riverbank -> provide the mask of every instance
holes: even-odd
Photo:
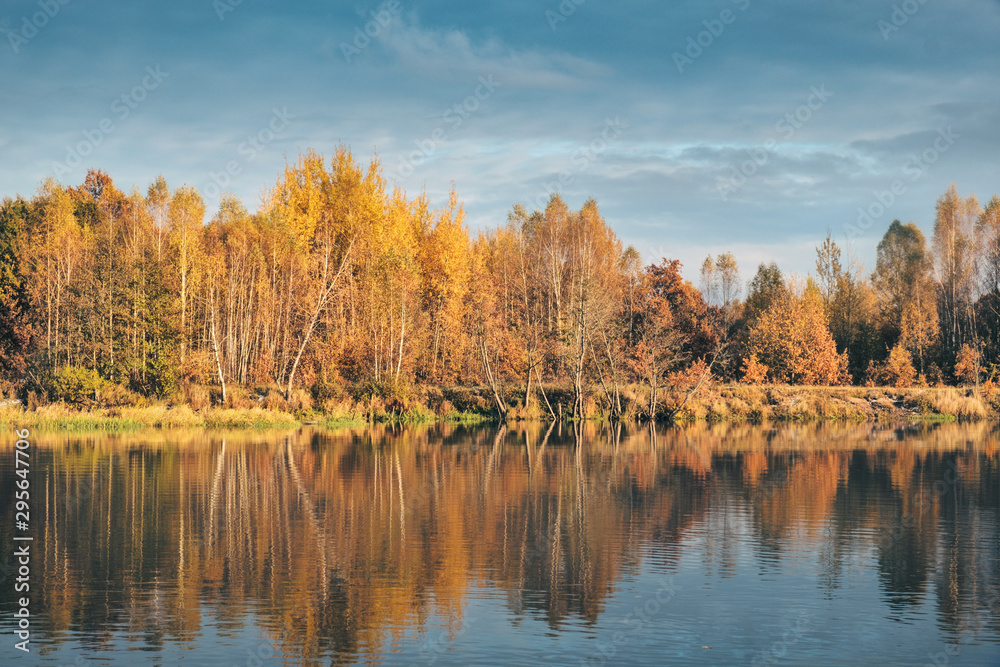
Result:
[[[8,406],[0,410],[0,422],[7,426],[49,431],[128,431],[149,428],[255,428],[294,427],[300,426],[300,421],[291,413],[259,408],[243,409],[210,408],[196,411],[185,405],[169,406],[165,404],[139,407],[79,408],[61,403],[55,403],[32,410]]]
[[[709,387],[690,400],[677,416],[678,420],[739,421],[761,422],[766,421],[833,420],[861,422],[918,419],[939,421],[1000,419],[1000,392],[972,388],[940,387],[890,388],[882,387],[840,387],[730,385]]]
[[[296,428],[304,425],[337,428],[375,423],[401,424],[443,421],[468,423],[498,421],[488,388],[466,387],[447,388],[424,387],[407,399],[357,401],[347,398],[306,410],[293,411],[266,407],[206,407],[195,409],[188,405],[163,403],[134,407],[82,408],[58,402],[29,410],[9,402],[0,408],[0,425],[46,431],[128,431],[149,428],[212,428],[253,429]],[[946,387],[901,388],[827,387],[772,385],[710,385],[688,400],[674,418],[679,422],[716,422],[849,421],[856,422],[919,419],[936,421],[1000,419],[1000,390]],[[508,421],[551,419],[548,404],[556,414],[566,418],[572,397],[567,388],[545,387],[546,405],[540,393],[525,407],[523,388],[506,387],[502,397],[509,408]],[[646,421],[649,388],[636,385],[622,388],[623,421]],[[664,392],[656,417],[663,420],[683,398],[680,393]],[[608,417],[595,394],[586,401],[585,410],[588,419],[602,420]]]
[[[84,407],[57,402],[30,409],[10,400],[0,403],[0,425],[9,428],[19,428],[55,432],[81,432],[98,431],[121,432],[153,428],[275,429],[312,425],[332,429],[364,425],[369,423],[392,424],[425,423],[439,421],[473,423],[495,420],[486,409],[479,409],[486,401],[470,400],[471,411],[457,411],[450,403],[436,404],[437,413],[419,400],[385,402],[378,399],[361,402],[345,399],[339,402],[327,402],[323,407],[294,410],[277,407],[201,407],[163,402],[140,406]],[[459,389],[455,392],[461,396],[469,394],[467,390]]]
[[[681,406],[674,417],[676,422],[745,422],[822,421],[827,420],[861,422],[892,421],[915,419],[938,421],[966,421],[1000,419],[1000,389],[963,387],[914,387],[910,388],[842,386],[736,385],[709,384],[685,401],[685,393],[661,390],[655,414],[656,420],[667,420],[677,406]],[[626,421],[648,421],[649,386],[629,385],[621,389],[622,419]],[[549,417],[548,408],[537,396],[528,408],[524,408],[523,388],[511,391],[508,387],[502,398],[510,407],[508,419],[544,419]],[[548,399],[557,415],[567,416],[572,400],[571,391],[561,387],[545,388]],[[595,391],[585,402],[585,412],[588,419],[604,419],[607,415],[600,396]],[[475,406],[462,405],[463,409],[488,407],[488,390],[479,390],[466,390],[474,396]]]

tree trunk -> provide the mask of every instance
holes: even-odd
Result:
[[[552,407],[548,399],[543,386],[541,377],[540,372],[536,366],[535,370],[537,382],[540,391],[551,416],[552,416],[554,422],[558,419],[556,413]]]
[[[286,391],[286,399],[290,398],[295,373],[317,323],[323,311],[347,264],[354,241],[353,238],[345,252],[339,268],[333,278],[329,279],[329,258],[330,251],[328,246],[326,258],[324,258],[323,281],[317,300],[316,306],[311,316],[310,321],[289,373]]]
[[[718,351],[713,359],[695,385],[685,396],[681,403],[669,413],[668,420],[673,421],[677,415],[690,398],[694,396],[711,376],[712,368],[718,356]]]
[[[213,346],[222,393],[222,404],[226,405],[227,395],[226,384],[222,364],[221,357],[217,340],[216,329],[216,312],[214,298],[214,286],[210,288],[211,328],[211,334]]]
[[[405,307],[405,293],[401,299],[401,315],[400,328],[399,349],[395,377],[397,382],[398,382],[401,370],[401,366],[403,357],[403,353],[405,329],[405,316],[406,312]]]
[[[486,376],[492,392],[501,422],[506,421],[507,409],[500,397],[497,384],[489,360],[488,350],[486,344],[484,336],[480,335],[479,345],[481,358]]]
[[[525,395],[524,406],[526,410],[530,407],[531,395],[531,384],[533,364],[532,363],[532,354],[529,349],[528,356],[528,362],[527,377]]]

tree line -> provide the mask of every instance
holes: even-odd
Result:
[[[682,277],[680,261],[668,259],[644,266],[639,251],[623,245],[591,198],[575,211],[555,193],[542,211],[515,205],[502,225],[471,234],[455,192],[441,209],[386,184],[377,158],[364,166],[343,146],[329,159],[311,151],[287,165],[255,213],[228,194],[206,224],[206,203],[194,187],[170,188],[162,176],[145,189],[124,193],[101,171],[91,170],[79,187],[46,181],[32,198],[5,198],[0,209],[0,373],[8,393],[66,399],[81,387],[112,387],[130,396],[171,398],[191,386],[209,386],[223,404],[233,387],[272,387],[287,396],[304,391],[321,401],[349,393],[394,397],[418,385],[478,385],[486,388],[501,416],[509,409],[509,387],[523,389],[524,403],[556,415],[545,389],[561,385],[572,398],[569,413],[580,418],[597,404],[606,415],[620,416],[635,384],[646,389],[639,412],[653,419],[667,409],[666,394],[689,391],[712,379],[730,382],[820,384],[966,384],[995,379],[1000,343],[1000,200],[995,195],[983,209],[974,196],[961,197],[953,185],[939,200],[930,244],[916,225],[893,221],[879,243],[872,274],[829,236],[816,248],[816,273],[803,279],[783,274],[776,264],[761,264],[746,283],[732,253],[705,258],[697,287]]]

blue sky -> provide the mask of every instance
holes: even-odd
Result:
[[[0,6],[0,100],[0,195],[33,194],[48,175],[68,185],[81,182],[89,166],[107,170],[122,189],[144,188],[161,172],[171,186],[194,185],[205,194],[211,216],[222,190],[237,193],[252,210],[286,163],[310,148],[329,155],[343,142],[364,162],[377,151],[387,175],[413,196],[424,191],[439,205],[455,186],[473,229],[501,224],[516,201],[534,209],[555,189],[576,209],[591,195],[624,242],[636,245],[648,262],[663,256],[681,258],[692,281],[705,254],[732,250],[748,280],[759,262],[774,260],[788,273],[814,271],[814,249],[829,229],[843,246],[850,241],[870,271],[877,241],[893,218],[915,222],[931,235],[935,201],[951,183],[985,201],[1000,189],[1000,0],[943,0],[631,2],[580,0],[490,3],[393,1],[364,3],[246,0],[183,0],[167,3],[125,3],[95,0],[5,0]],[[873,215],[859,227],[859,207]]]

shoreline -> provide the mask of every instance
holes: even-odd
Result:
[[[190,405],[161,403],[143,406],[85,407],[54,403],[31,410],[11,403],[0,408],[0,421],[9,428],[18,427],[50,432],[114,432],[178,428],[233,429],[251,430],[293,428],[310,425],[331,429],[377,424],[458,423],[499,423],[495,409],[491,409],[487,387],[422,388],[418,397],[405,401],[370,400],[366,402],[343,401],[327,405],[327,409],[294,412],[262,407],[208,407],[194,410]],[[894,388],[880,387],[769,385],[711,385],[689,400],[676,416],[675,423],[712,422],[752,423],[806,421],[875,422],[921,420],[934,422],[1000,420],[1000,391],[991,388],[935,387]],[[523,388],[505,387],[503,394],[509,409],[506,422],[552,420],[547,408],[535,398],[526,409]],[[638,423],[648,421],[645,408],[649,387],[631,386],[622,388],[623,415],[617,421]],[[565,389],[554,387],[545,389],[554,411],[566,405]],[[588,402],[587,421],[610,421],[593,396]],[[681,401],[678,392],[665,392],[662,414]],[[658,421],[665,421],[657,410]]]

